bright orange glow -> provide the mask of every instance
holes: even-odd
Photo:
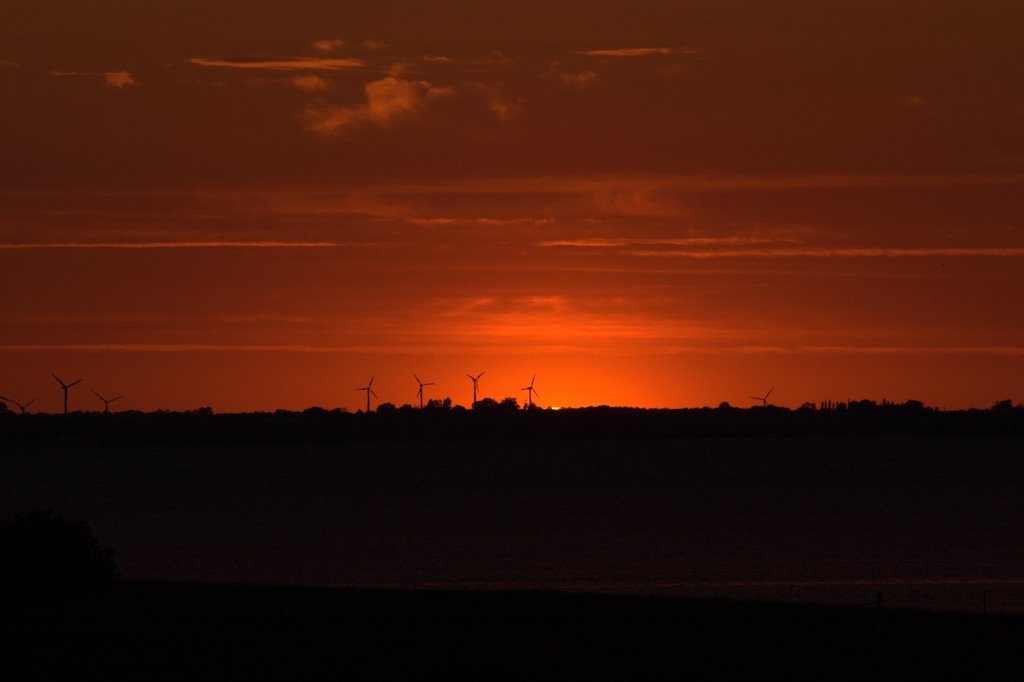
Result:
[[[917,400],[951,408],[1024,400],[1024,319],[1018,299],[1024,283],[1024,152],[1021,119],[1019,7],[1012,2],[877,22],[877,10],[853,0],[800,8],[783,18],[751,2],[743,21],[714,3],[664,3],[641,12],[572,0],[545,6],[543,23],[529,10],[499,15],[485,3],[453,13],[415,3],[355,9],[336,2],[248,9],[246,23],[194,0],[125,14],[105,1],[54,13],[25,3],[0,25],[0,243],[0,394],[39,399],[32,409],[57,412],[63,399],[49,372],[86,378],[71,408],[100,409],[90,389],[126,396],[117,408],[249,410],[364,407],[361,387],[372,375],[381,401],[417,403],[413,373],[433,382],[427,396],[470,403],[468,372],[483,372],[481,396],[526,400],[522,387],[536,374],[539,405],[745,406],[773,385],[776,404],[855,399]]]

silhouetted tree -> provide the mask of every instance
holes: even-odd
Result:
[[[394,414],[397,410],[396,406],[390,402],[384,402],[377,405],[376,411],[380,414]]]
[[[509,410],[518,410],[519,406],[516,398],[510,396],[503,399],[500,404],[501,408]]]
[[[473,404],[473,409],[483,411],[492,410],[498,407],[499,405],[493,398],[485,397]]]
[[[1012,410],[1013,408],[1012,400],[1007,399],[996,402],[992,407],[991,410],[995,412],[1007,412]]]
[[[49,511],[35,510],[0,521],[0,585],[15,597],[34,598],[46,595],[58,597],[65,594],[100,590],[109,586],[118,578],[112,550],[101,546],[85,523],[65,520]]]

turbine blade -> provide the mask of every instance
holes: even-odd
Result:
[[[529,385],[533,386],[535,382],[536,376],[537,375],[533,375],[532,379],[531,380],[531,384]]]
[[[97,391],[93,390],[91,391],[99,398],[103,401],[107,401],[106,400],[101,394],[100,395]]]
[[[422,384],[422,383],[419,378],[414,372],[413,375],[415,379],[417,382],[418,383]]]
[[[425,386],[430,386],[435,385],[435,382],[428,382],[421,385]]]
[[[121,395],[110,399],[111,400],[108,402],[113,402],[120,399],[124,397],[125,396]]]
[[[471,375],[472,374],[467,373],[466,376],[475,382],[477,379],[478,378]]]
[[[477,376],[477,380],[478,379],[484,375],[486,373],[483,371]]]
[[[771,395],[771,394],[774,390],[774,387],[772,387],[767,393],[765,396],[765,398],[766,398]]]
[[[31,400],[23,406],[18,405],[20,406],[18,407],[22,407],[23,409],[28,407],[36,401],[36,398],[34,398]]]
[[[532,393],[536,396],[539,397],[539,392],[535,390],[537,389],[532,389]]]
[[[375,378],[375,376],[372,376],[368,384],[368,386],[372,386],[373,382]]]
[[[62,387],[66,387],[65,383],[54,373],[51,372],[52,375],[58,382]]]
[[[374,398],[378,398],[377,394],[371,389],[370,388],[370,392]]]
[[[68,385],[68,388],[72,387],[76,385],[82,381],[82,379],[78,379],[80,380],[77,380]]]

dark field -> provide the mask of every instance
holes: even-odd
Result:
[[[5,678],[10,679],[337,679],[350,678],[449,679],[904,679],[1011,679],[1021,672],[1024,619],[1014,616],[943,614],[866,608],[775,605],[723,601],[538,592],[419,592],[143,583],[120,583],[112,594],[59,607],[36,605],[22,614],[5,608]]]
[[[696,676],[706,678],[973,678],[1020,671],[1024,615],[1024,435],[909,433],[655,437],[354,438],[333,442],[261,438],[114,438],[111,442],[59,433],[35,443],[16,437],[0,456],[0,516],[39,507],[89,524],[100,542],[113,548],[123,580],[110,595],[63,605],[36,603],[5,611],[14,664],[44,678],[305,678],[321,676],[610,677]]]
[[[114,549],[121,574],[129,579],[347,586],[562,589],[776,598],[866,604],[882,589],[890,605],[980,611],[982,590],[988,590],[990,611],[1023,611],[1024,539],[1024,438],[1017,436],[841,436],[630,440],[529,440],[387,443],[13,448],[0,457],[0,514],[41,507],[90,524],[100,541]]]

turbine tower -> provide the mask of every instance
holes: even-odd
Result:
[[[414,377],[418,384],[419,388],[417,394],[419,398],[420,405],[420,409],[423,409],[423,390],[425,386],[435,385],[435,382],[422,382],[414,372]]]
[[[366,412],[369,413],[371,408],[371,394],[373,398],[378,398],[377,394],[373,391],[372,386],[375,377],[371,377],[370,381],[366,387],[358,388],[356,390],[362,391],[366,392],[367,405]]]
[[[97,391],[93,390],[93,392],[104,404],[104,413],[109,415],[109,404],[124,397],[123,394],[110,399],[106,399],[100,394]]]
[[[774,390],[774,386],[763,396],[751,396],[751,399],[757,401],[761,401],[763,407],[768,407],[768,398]]]
[[[64,394],[64,414],[66,415],[68,411],[68,393],[69,389],[82,381],[82,379],[77,380],[68,384],[59,378],[56,374],[51,372],[52,375],[61,386]]]
[[[28,407],[36,401],[36,398],[31,399],[31,400],[24,404],[12,399],[0,395],[0,400],[11,403],[15,404],[19,409],[21,414],[25,414]]]
[[[519,389],[528,392],[528,405],[531,409],[533,406],[533,398],[534,394],[539,395],[535,389],[534,384],[536,376],[534,375],[529,386]]]
[[[473,385],[473,404],[475,405],[477,401],[478,387],[478,380],[486,373],[482,371],[478,375],[474,377],[473,375],[467,373],[466,376],[472,381]]]

